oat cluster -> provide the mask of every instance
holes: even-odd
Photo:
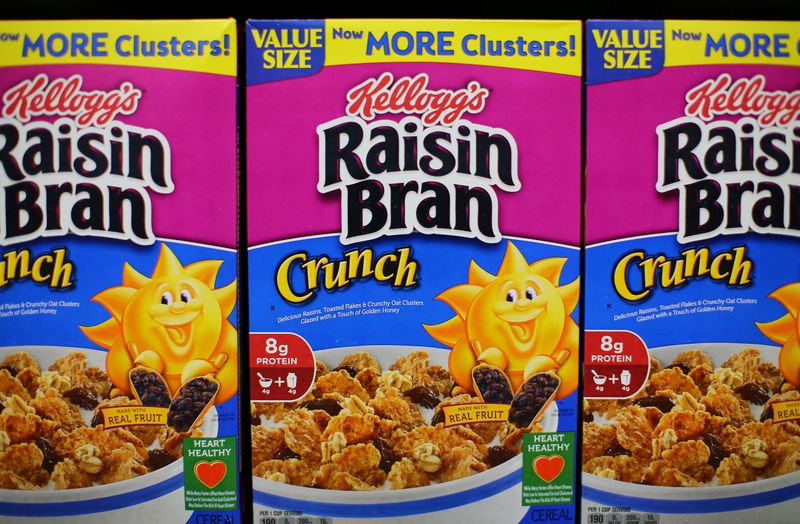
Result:
[[[74,352],[58,359],[47,371],[42,369],[36,359],[24,351],[6,356],[0,363],[0,489],[72,489],[112,483],[139,476],[164,466],[181,457],[183,437],[202,436],[200,430],[181,434],[163,426],[135,426],[105,430],[100,409],[109,406],[139,405],[139,403],[114,388],[101,368],[90,367],[84,353]]]
[[[651,357],[651,374],[643,390],[630,400],[584,401],[583,471],[614,480],[660,486],[683,487],[737,484],[781,475],[800,470],[800,425],[793,421],[774,423],[772,405],[776,402],[800,399],[800,393],[784,380],[779,370],[770,363],[762,363],[758,349],[745,349],[716,368],[707,354],[698,350],[687,351],[677,356],[665,369],[659,361]],[[609,423],[595,421],[596,415],[605,418]]]
[[[427,352],[417,351],[399,359],[385,372],[374,357],[367,353],[353,353],[344,358],[336,368],[329,370],[318,360],[314,387],[303,399],[292,403],[252,403],[252,450],[253,474],[269,480],[301,486],[339,490],[403,489],[450,481],[482,472],[519,454],[523,432],[542,430],[537,424],[523,430],[505,422],[488,422],[444,428],[441,407],[447,405],[480,401],[467,393],[453,396],[453,381],[448,371],[440,366],[431,366]]]

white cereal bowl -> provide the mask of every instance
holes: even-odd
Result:
[[[522,477],[521,454],[508,461],[486,471],[461,479],[434,485],[396,490],[354,491],[329,490],[295,486],[253,477],[254,501],[257,506],[300,511],[310,514],[332,517],[394,517],[411,516],[419,522],[417,515],[428,512],[445,510],[457,507],[505,492],[514,494],[509,498],[508,511],[515,512],[514,519],[519,520],[526,509],[519,506],[520,490],[508,490],[520,484]],[[330,368],[337,366],[342,359],[349,354],[359,352],[368,352],[376,358],[385,371],[398,359],[416,351],[426,351],[430,357],[430,365],[439,365],[447,369],[450,350],[437,348],[405,346],[379,346],[375,345],[329,349],[315,352],[315,357],[323,362]],[[557,431],[559,410],[553,401],[546,410],[542,424],[544,432]],[[498,521],[507,521],[501,515]]]
[[[723,519],[727,522],[743,522],[778,523],[796,521],[800,488],[800,472],[735,485],[692,487],[666,487],[643,485],[612,480],[584,472],[582,476],[583,488],[583,512],[585,517],[589,506],[607,506],[621,508],[629,508],[633,511],[660,514],[660,524],[684,523],[715,524]],[[717,368],[731,356],[747,348],[754,348],[760,351],[763,362],[777,364],[780,348],[766,345],[733,343],[698,343],[649,348],[650,354],[667,366],[678,354],[693,349],[701,350],[710,356]]]
[[[0,489],[0,523],[3,515],[78,515],[127,507],[159,497],[183,487],[183,461],[179,459],[153,472],[124,481],[90,487],[64,490],[46,489],[29,491]],[[87,348],[48,346],[17,346],[0,348],[0,360],[10,353],[26,352],[35,357],[44,371],[59,358],[73,352],[80,352],[87,355],[89,367],[98,367],[105,370],[106,351]],[[218,431],[218,418],[213,405],[206,414],[200,427],[205,436],[216,436]],[[91,411],[81,409],[81,413],[88,424],[91,418]]]

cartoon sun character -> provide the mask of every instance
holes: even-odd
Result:
[[[579,296],[579,278],[563,286],[557,285],[566,258],[548,258],[529,264],[514,244],[509,241],[506,252],[496,276],[484,270],[472,261],[469,268],[468,283],[448,288],[437,297],[455,310],[456,316],[441,324],[424,327],[435,340],[452,347],[449,362],[450,371],[459,387],[473,393],[472,369],[481,362],[496,366],[506,373],[515,392],[527,377],[554,369],[562,381],[556,399],[564,398],[577,389],[579,360],[579,329],[570,314],[576,306]]]
[[[779,369],[787,381],[796,387],[800,387],[800,282],[796,282],[781,287],[767,296],[775,299],[788,310],[787,314],[773,321],[764,323],[756,322],[757,326],[766,337],[782,345],[779,356]]]
[[[95,343],[108,349],[106,364],[108,374],[115,387],[130,395],[129,371],[139,365],[153,369],[164,377],[172,395],[189,379],[213,373],[220,385],[215,403],[223,403],[237,392],[237,331],[227,319],[234,307],[236,300],[236,281],[217,289],[213,288],[222,260],[203,260],[184,267],[167,245],[163,244],[151,277],[144,276],[126,262],[123,269],[122,285],[106,289],[92,298],[108,310],[112,317],[96,326],[81,327],[84,334]]]

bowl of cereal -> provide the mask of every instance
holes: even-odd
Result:
[[[291,403],[252,403],[253,469],[254,499],[257,505],[285,509],[303,509],[305,513],[336,517],[365,515],[401,516],[454,507],[504,492],[513,493],[513,509],[525,513],[519,506],[519,491],[507,490],[521,482],[521,458],[519,454],[523,432],[557,430],[559,409],[553,401],[538,420],[523,430],[505,421],[444,426],[443,407],[480,402],[476,395],[455,391],[447,366],[449,349],[393,346],[364,346],[316,351],[317,373],[312,391],[299,401]]]
[[[133,425],[104,429],[103,409],[138,405],[133,397],[114,390],[104,371],[106,352],[94,349],[50,346],[0,347],[0,438],[4,447],[0,454],[0,498],[5,509],[12,513],[18,505],[27,515],[48,515],[49,507],[57,505],[62,513],[75,515],[130,506],[178,489],[182,484],[182,440],[187,436],[215,436],[219,428],[214,407],[191,432],[177,433],[163,425]]]
[[[797,496],[797,486],[800,482],[800,425],[797,421],[775,422],[773,404],[800,399],[800,392],[787,383],[776,366],[780,348],[763,345],[723,343],[702,343],[651,348],[651,373],[643,389],[631,398],[623,400],[589,400],[584,403],[583,479],[585,499],[607,505],[664,513],[693,514],[691,522],[717,521],[719,512],[761,507],[770,504],[770,518],[778,518],[774,512],[787,511],[781,503]]]

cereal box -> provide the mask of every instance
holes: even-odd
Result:
[[[306,21],[250,21],[246,27],[249,311],[249,365],[255,522],[362,522],[368,520],[466,522],[573,521],[579,349],[579,309],[581,24],[577,22],[386,20],[310,20]]]
[[[0,43],[0,421],[0,522],[239,522],[237,443],[238,425],[236,223],[236,26],[234,20],[200,21],[124,21],[4,22]]]
[[[800,24],[794,22],[594,21],[587,23],[586,315],[583,420],[583,520],[592,523],[639,522],[643,523],[782,522],[796,521],[800,498],[800,350],[798,327],[800,272],[793,261],[800,253]]]

